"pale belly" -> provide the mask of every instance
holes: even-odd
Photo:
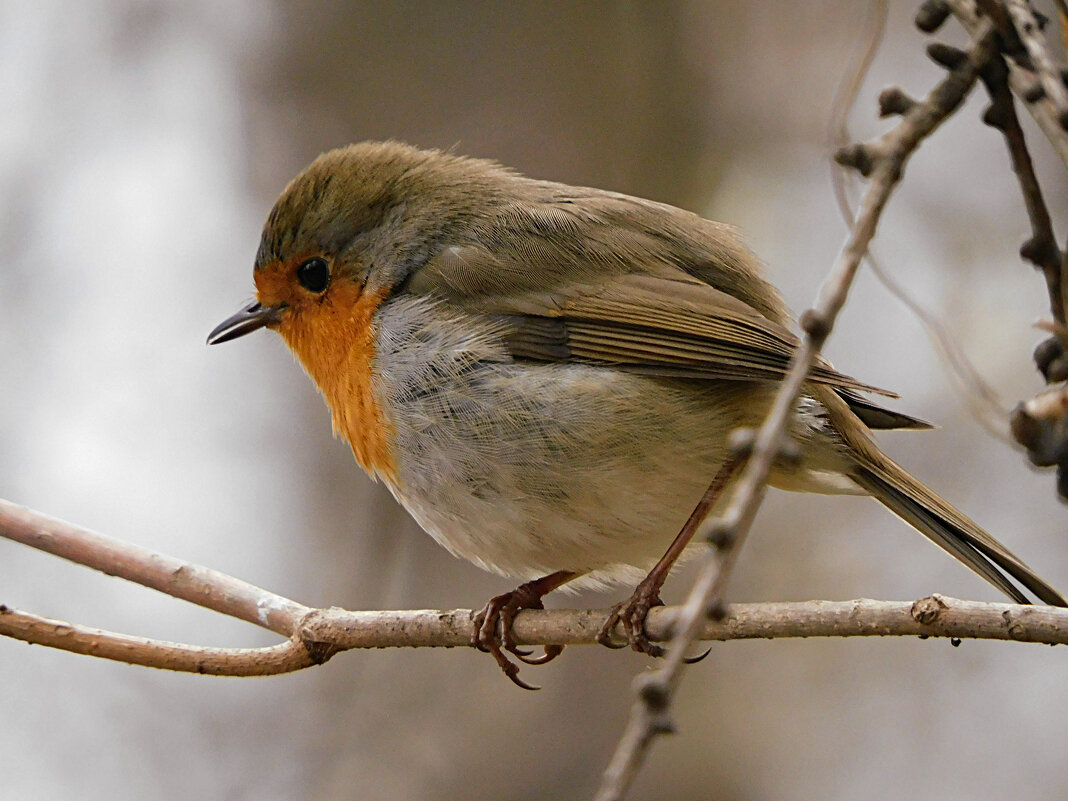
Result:
[[[406,300],[380,309],[374,388],[381,408],[387,409],[394,442],[396,481],[386,483],[419,524],[446,549],[488,570],[525,580],[563,569],[584,575],[577,587],[637,580],[657,561],[682,526],[724,459],[727,435],[735,426],[759,423],[774,387],[724,382],[711,391],[708,384],[651,378],[593,365],[509,361],[491,331],[473,334],[471,320],[427,324],[432,311],[426,300]]]

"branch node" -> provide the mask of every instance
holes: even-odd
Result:
[[[1001,616],[1006,626],[1006,632],[1012,640],[1023,641],[1026,637],[1027,629],[1026,624],[1015,615],[1010,610],[1006,609]]]
[[[863,144],[855,144],[840,148],[835,152],[833,157],[836,163],[842,166],[857,170],[864,177],[869,177],[874,170],[875,162],[869,147]]]
[[[728,437],[727,446],[730,457],[740,461],[748,459],[752,452],[755,443],[756,433],[752,427],[739,427],[732,430]]]
[[[928,45],[926,49],[928,57],[937,64],[948,70],[952,70],[956,69],[968,61],[969,56],[967,52],[958,48],[939,42],[935,42]]]
[[[987,125],[1000,131],[1005,132],[1009,126],[1011,118],[1010,112],[1000,103],[992,103],[984,112],[982,116],[982,122]]]
[[[825,314],[814,309],[810,308],[801,315],[799,322],[801,329],[814,341],[821,342],[829,335],[831,327],[830,322]]]
[[[1046,264],[1059,260],[1059,255],[1056,251],[1056,246],[1047,238],[1043,235],[1030,237],[1021,245],[1019,253],[1022,258],[1041,268]]]
[[[728,606],[722,600],[717,598],[713,602],[707,609],[706,616],[710,621],[717,622],[723,621],[728,616]]]
[[[1056,454],[1048,435],[1047,426],[1030,414],[1021,402],[1013,411],[1010,416],[1010,430],[1016,442],[1027,450],[1030,461],[1035,465],[1041,467],[1048,467],[1057,463]]]
[[[733,545],[735,541],[734,527],[722,519],[716,519],[711,523],[707,537],[707,542],[721,552],[730,549]]]
[[[891,87],[882,91],[878,97],[879,115],[884,118],[895,115],[904,115],[915,106],[917,101],[910,97],[900,87]]]
[[[941,615],[942,611],[948,607],[939,595],[932,595],[913,602],[910,613],[914,620],[924,625],[931,625],[935,623]]]
[[[635,680],[637,694],[652,713],[660,713],[668,708],[670,700],[670,688],[657,673],[649,672],[638,675]]]
[[[943,0],[925,0],[915,15],[914,22],[917,28],[924,33],[931,34],[938,30],[947,18],[950,12],[949,5]]]
[[[796,471],[801,465],[803,457],[801,449],[796,440],[788,436],[783,436],[776,458],[775,463],[777,467],[786,471]]]
[[[299,641],[315,664],[322,665],[342,649],[335,642],[317,638],[317,630],[314,624],[321,616],[321,610],[314,609],[303,617],[294,635]]]
[[[1068,379],[1068,361],[1064,349],[1064,344],[1059,337],[1053,336],[1039,343],[1034,350],[1033,357],[1037,368],[1045,378],[1048,383],[1056,383]]]
[[[1039,102],[1046,96],[1045,90],[1040,81],[1036,78],[1023,90],[1023,98],[1027,103],[1032,104]]]

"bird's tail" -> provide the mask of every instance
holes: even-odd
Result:
[[[957,510],[883,454],[878,452],[878,459],[866,459],[855,467],[851,477],[872,496],[994,586],[1018,603],[1031,603],[1030,599],[1010,579],[1014,580],[1046,604],[1063,607],[1068,606],[1068,600],[1041,578],[1028,566],[971,520]]]

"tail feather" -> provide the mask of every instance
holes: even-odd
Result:
[[[852,474],[853,480],[896,514],[1016,602],[1026,604],[1031,600],[1011,581],[1010,577],[1048,605],[1068,607],[1068,601],[1017,557],[972,521],[910,476],[905,470],[881,454],[877,464],[857,465]]]

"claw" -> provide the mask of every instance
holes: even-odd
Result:
[[[689,657],[685,657],[683,660],[684,663],[689,665],[696,664],[704,660],[710,653],[713,647],[714,646],[709,646],[703,653],[697,656]]]
[[[653,606],[664,605],[659,596],[659,586],[647,580],[638,585],[631,597],[613,607],[609,615],[596,637],[598,643],[611,648],[623,648],[628,644],[636,651],[655,657],[662,657],[665,652],[663,648],[649,640],[644,629],[646,617]],[[627,644],[619,644],[612,639],[613,632],[617,623],[622,623],[627,639]]]
[[[603,637],[601,633],[599,633],[596,639],[599,644],[610,649],[618,650],[626,648],[629,644],[628,642],[617,642],[608,637]],[[614,628],[614,622],[612,628]]]
[[[521,662],[532,665],[540,665],[551,661],[563,651],[563,645],[545,645],[543,655],[531,658],[534,651],[518,647],[512,627],[516,616],[522,609],[543,609],[541,598],[576,575],[566,571],[559,571],[543,578],[523,584],[514,591],[494,597],[473,617],[472,625],[471,645],[481,651],[490,653],[506,676],[516,685],[527,690],[541,689],[518,678],[519,666],[508,657],[506,652],[512,654]]]
[[[556,658],[564,650],[564,646],[560,645],[545,645],[544,652],[541,656],[533,658],[528,658],[532,652],[528,651],[521,653],[517,651],[512,651],[517,657],[521,661],[529,665],[541,665],[546,664]]]
[[[614,634],[614,630],[620,619],[621,604],[617,604],[612,609],[595,638],[598,643],[603,646],[612,649],[624,649],[629,643],[627,642],[618,642],[613,638]]]
[[[541,686],[532,685],[527,683],[518,676],[519,670],[518,666],[511,662],[498,651],[494,656],[501,656],[498,662],[506,676],[517,686],[525,690],[534,691],[540,690]]]

